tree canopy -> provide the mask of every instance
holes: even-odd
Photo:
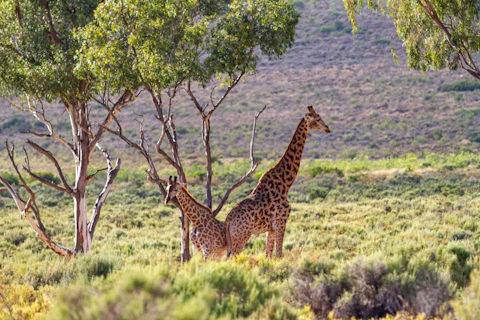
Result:
[[[463,68],[473,76],[480,80],[480,70],[476,62],[478,58],[477,54],[480,50],[480,29],[479,25],[480,9],[480,3],[476,0],[419,0],[415,1],[401,0],[344,0],[344,4],[354,28],[357,28],[357,14],[366,6],[375,11],[382,11],[392,18],[398,35],[403,41],[407,55],[407,63],[409,67],[423,71],[430,70],[437,70],[447,67],[451,69]]]
[[[0,4],[0,91],[5,94],[21,96],[25,94],[42,98],[48,101],[52,101],[59,98],[65,100],[74,100],[84,95],[82,91],[86,87],[79,84],[82,80],[73,73],[76,57],[76,51],[79,47],[79,43],[75,38],[73,34],[75,30],[84,26],[94,17],[93,12],[101,1],[93,0],[56,1],[52,2],[47,0],[33,1],[26,1],[4,0]]]
[[[227,83],[234,81],[240,73],[255,72],[258,56],[257,48],[265,55],[279,57],[293,44],[298,15],[289,1],[270,0],[228,1],[192,0],[158,1],[124,0],[122,1],[107,1],[99,5],[95,14],[96,20],[83,30],[79,37],[83,40],[80,54],[83,68],[92,72],[95,76],[106,79],[111,86],[118,89],[126,86],[135,87],[143,84],[159,92],[186,80],[192,81],[204,86],[210,82],[213,77],[221,77]]]

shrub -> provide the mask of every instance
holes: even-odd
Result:
[[[313,200],[319,198],[325,199],[327,196],[330,190],[327,188],[321,187],[319,188],[315,188],[308,192],[307,196],[307,200]]]
[[[87,288],[81,285],[74,285],[67,287],[59,294],[57,303],[48,317],[50,319],[78,319],[88,317],[94,319],[199,319],[224,318],[241,318],[245,317],[279,319],[295,319],[296,315],[290,308],[278,300],[279,292],[259,276],[257,271],[233,267],[231,263],[205,263],[199,260],[194,260],[180,269],[173,269],[166,263],[156,268],[129,268],[117,274],[110,275],[99,289]]]
[[[443,136],[442,131],[438,129],[436,129],[434,130],[432,135],[435,140],[440,140]]]
[[[42,171],[38,172],[34,172],[36,175],[43,179],[53,183],[56,185],[59,185],[61,181],[60,180],[54,173],[50,172],[45,172]],[[37,180],[31,177],[30,176],[29,181],[37,181]]]
[[[479,89],[480,89],[480,85],[479,81],[461,80],[462,81],[454,82],[455,83],[441,85],[438,89],[438,91],[444,92],[453,91],[473,91]]]
[[[471,252],[462,247],[455,245],[450,245],[445,247],[441,247],[438,251],[439,260],[445,266],[449,273],[451,278],[455,283],[461,287],[467,286],[469,280],[471,271],[474,269],[474,265],[470,262],[471,258]]]
[[[99,253],[94,253],[92,252],[88,254],[76,257],[73,266],[73,274],[75,278],[83,279],[87,280],[96,277],[105,277],[112,272],[120,268],[122,264],[120,257],[109,254]]]
[[[374,40],[373,44],[376,45],[388,45],[390,44],[390,40],[383,38],[378,38]]]
[[[440,276],[432,263],[419,259],[408,262],[408,259],[399,264],[394,260],[389,263],[383,261],[376,256],[365,258],[359,258],[340,269],[334,269],[331,263],[319,262],[303,262],[293,275],[294,284],[291,290],[292,299],[302,307],[308,304],[318,318],[326,318],[332,309],[334,317],[343,319],[358,318],[366,319],[384,317],[389,314],[393,315],[402,310],[412,311],[415,315],[424,313],[428,318],[450,311],[447,303],[452,297],[451,289],[447,279]],[[440,308],[446,305],[445,309]]]
[[[336,173],[339,177],[343,177],[344,175],[343,171],[337,168],[333,167],[327,167],[319,165],[311,167],[307,170],[307,171],[310,176],[315,177],[323,174],[332,173]]]
[[[17,176],[8,172],[2,172],[4,173],[0,173],[0,176],[4,178],[9,184],[14,185],[19,184],[19,180]]]
[[[456,319],[463,320],[473,320],[480,319],[480,272],[478,270],[472,274],[471,281],[470,285],[466,289],[464,293],[458,300],[453,303],[453,308],[455,312]]]

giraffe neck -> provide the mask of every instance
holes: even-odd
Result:
[[[299,169],[304,147],[308,132],[307,122],[303,118],[298,125],[288,146],[282,157],[278,162],[271,170],[274,175],[279,178],[279,179],[285,188],[280,189],[286,193],[287,193],[295,180]]]
[[[199,221],[203,220],[208,219],[211,214],[207,208],[196,201],[188,191],[183,187],[177,191],[176,197],[180,204],[184,212],[189,218],[193,225],[196,225]]]

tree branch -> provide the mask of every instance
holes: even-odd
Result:
[[[460,62],[460,67],[465,70],[469,73],[474,77],[480,80],[480,71],[473,60],[472,56],[465,44],[461,40],[460,46],[452,41],[452,37],[451,33],[445,25],[440,19],[434,7],[429,0],[418,0],[418,4],[421,6],[424,11],[435,23],[443,32],[446,36],[448,41],[449,46],[454,50]],[[465,57],[465,53],[469,57],[467,58]]]
[[[40,104],[40,111],[36,104],[32,101],[32,97],[27,96],[28,109],[16,108],[22,111],[22,112],[26,112],[32,115],[46,127],[50,134],[42,134],[30,131],[21,132],[25,134],[30,134],[39,137],[47,137],[51,138],[65,146],[71,151],[74,152],[74,146],[63,138],[55,133],[51,122],[46,119],[44,107],[42,100],[37,97],[33,99]]]
[[[59,38],[56,30],[54,26],[49,4],[49,0],[40,0],[40,5],[42,9],[46,12],[48,24],[49,26],[51,39],[53,43],[58,44],[62,43],[61,42]]]
[[[6,144],[10,160],[21,182],[21,186],[29,193],[30,197],[26,202],[20,198],[19,194],[12,187],[4,178],[0,176],[0,182],[6,187],[16,204],[18,209],[23,217],[25,217],[28,222],[37,234],[37,237],[45,243],[51,249],[58,254],[65,257],[71,257],[76,253],[71,250],[61,245],[54,242],[46,233],[45,226],[41,223],[40,214],[35,203],[35,196],[32,190],[28,186],[19,171],[14,159],[14,145],[11,149],[7,140]],[[32,219],[29,213],[30,208],[34,212],[37,223]]]
[[[100,215],[101,209],[111,189],[113,182],[117,175],[121,167],[121,160],[117,159],[115,168],[113,168],[111,162],[111,158],[107,151],[97,144],[98,149],[104,154],[107,164],[107,178],[103,189],[97,198],[94,206],[92,216],[88,226],[89,232],[92,240]]]
[[[64,189],[38,176],[31,172],[29,164],[27,162],[26,170],[30,175],[39,181],[51,187],[56,189],[56,190],[64,192],[70,195],[74,195],[74,192],[67,182],[65,178],[62,170],[58,162],[55,158],[51,153],[30,140],[27,140],[27,144],[29,144],[33,149],[47,157],[54,165],[56,169],[60,179],[64,187]],[[28,160],[28,156],[26,159]]]
[[[250,155],[251,167],[249,171],[240,179],[226,191],[224,197],[220,199],[220,202],[217,208],[213,212],[213,216],[217,216],[227,201],[232,191],[233,191],[241,185],[255,172],[259,165],[260,161],[254,162],[254,142],[255,138],[256,124],[257,120],[266,108],[268,106],[264,106],[260,111],[256,112],[253,123],[251,140],[250,145]]]
[[[90,153],[92,154],[94,149],[93,147],[98,143],[107,126],[115,119],[115,115],[120,112],[123,107],[131,103],[136,100],[137,94],[131,91],[125,91],[121,97],[116,101],[112,108],[108,108],[108,101],[103,101],[102,105],[108,110],[108,115],[100,125],[97,131],[93,137],[90,143]]]

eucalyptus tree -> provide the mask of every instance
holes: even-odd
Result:
[[[153,1],[131,0],[106,1],[99,6],[90,25],[82,30],[83,44],[80,53],[83,68],[98,78],[106,81],[110,87],[119,90],[124,87],[140,88],[150,95],[162,132],[155,144],[156,152],[176,170],[181,182],[187,182],[180,155],[180,145],[176,135],[173,116],[178,109],[175,104],[178,94],[185,94],[192,102],[192,116],[197,115],[202,127],[201,133],[204,145],[206,173],[205,189],[207,206],[212,209],[212,153],[210,142],[212,117],[235,87],[246,76],[255,72],[260,54],[278,58],[293,44],[298,15],[289,0],[167,0]],[[140,143],[134,143],[122,133],[121,124],[115,119],[118,129],[114,132],[130,145],[140,151],[149,165],[149,180],[156,182],[162,193],[165,194],[164,186],[156,171],[143,130]],[[182,222],[182,262],[189,259],[188,221],[180,210],[180,218]],[[229,189],[213,212],[217,215],[233,189],[244,181],[256,168],[259,163],[253,161],[253,137],[251,154],[252,166],[245,176]],[[221,87],[216,91],[212,84],[218,82]]]
[[[57,184],[36,173],[30,163],[30,157],[25,148],[25,163],[23,169],[30,177],[51,188],[69,195],[73,201],[73,215],[75,223],[75,243],[71,249],[54,242],[42,222],[34,191],[27,183],[15,159],[14,145],[7,142],[7,151],[13,167],[19,178],[19,186],[12,185],[0,176],[0,182],[6,187],[1,191],[8,191],[14,199],[19,210],[36,232],[38,237],[60,256],[71,256],[80,252],[87,253],[92,247],[92,240],[102,207],[120,167],[120,161],[114,166],[106,150],[99,145],[105,127],[113,120],[113,116],[137,97],[133,88],[125,86],[117,91],[116,100],[111,99],[103,81],[90,76],[87,72],[77,70],[77,57],[80,44],[74,34],[94,18],[94,11],[101,1],[91,0],[64,0],[52,1],[46,0],[32,1],[2,0],[0,4],[0,91],[16,108],[33,116],[43,126],[43,130],[25,132],[35,139],[47,139],[66,149],[71,154],[75,169],[74,181],[70,181],[55,156],[39,143],[27,139],[27,145],[51,162],[61,183]],[[89,172],[92,156],[97,148],[105,157],[107,174],[104,188],[96,199],[89,220],[87,197],[87,185],[100,170]],[[96,125],[91,121],[92,101],[93,97],[99,101],[94,104],[102,103],[101,111],[106,110],[100,125]],[[56,102],[62,105],[65,118],[52,121],[49,106],[46,102]],[[70,124],[71,136],[63,137],[53,123],[62,122]],[[27,195],[28,200],[23,200],[22,195]]]
[[[480,10],[480,2],[476,0],[385,0],[343,0],[350,20],[356,29],[357,14],[366,6],[375,11],[382,11],[393,19],[398,36],[403,40],[408,59],[407,63],[409,67],[424,71],[441,69],[446,67],[453,69],[461,68],[480,81],[480,70],[478,66],[478,53],[480,49],[480,28],[479,24]]]

